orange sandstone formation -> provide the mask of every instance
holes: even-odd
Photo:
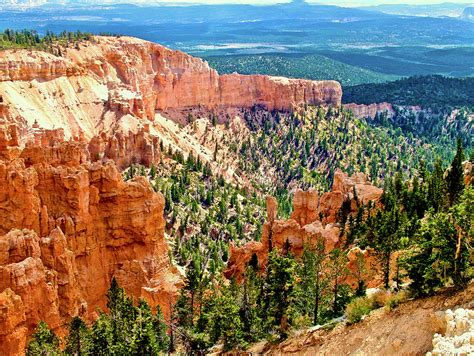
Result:
[[[293,212],[289,220],[279,220],[275,219],[276,201],[272,198],[267,198],[267,222],[263,225],[262,242],[252,241],[241,247],[237,247],[231,244],[230,251],[230,257],[225,276],[240,278],[243,274],[246,267],[254,254],[257,256],[260,266],[266,265],[269,250],[275,248],[282,250],[284,246],[289,244],[292,253],[298,256],[302,254],[305,244],[315,245],[319,241],[324,241],[326,251],[330,251],[335,248],[340,246],[340,224],[336,222],[337,215],[345,201],[349,202],[351,213],[356,213],[359,204],[366,204],[370,201],[377,203],[382,194],[382,190],[368,183],[364,175],[360,174],[350,177],[338,170],[335,174],[332,191],[324,194],[320,197],[316,191],[310,190],[306,192],[299,190],[295,192],[293,203]],[[349,253],[349,268],[356,267],[355,258],[356,250]],[[367,260],[371,260],[367,252],[361,251]]]
[[[224,110],[232,108],[248,108],[259,104],[270,110],[286,110],[300,104],[340,105],[342,93],[340,84],[332,81],[312,81],[263,76],[248,76],[236,74],[220,75],[202,60],[178,51],[174,51],[153,43],[129,37],[95,37],[92,41],[79,44],[79,48],[62,49],[62,57],[57,57],[48,53],[28,50],[9,50],[0,53],[0,92],[2,96],[0,103],[0,114],[11,122],[16,117],[24,118],[30,128],[36,122],[40,127],[50,129],[64,128],[66,138],[82,135],[88,139],[106,132],[113,136],[116,125],[123,116],[132,116],[127,120],[131,126],[150,124],[152,132],[156,112],[171,115],[184,110],[196,108],[204,110]]]
[[[157,44],[129,37],[95,37],[92,41],[80,43],[78,47],[62,49],[60,57],[44,52],[31,50],[9,50],[0,52],[0,124],[16,124],[19,128],[19,140],[22,145],[33,140],[31,130],[62,130],[66,139],[73,139],[90,143],[91,160],[113,159],[122,170],[134,162],[148,165],[159,162],[159,143],[157,138],[162,136],[164,117],[183,123],[190,112],[201,114],[230,112],[259,105],[271,110],[288,110],[300,104],[340,105],[342,93],[340,84],[332,81],[313,81],[261,76],[249,76],[234,74],[221,76],[204,61],[181,52],[171,50]]]
[[[79,315],[89,320],[94,318],[98,307],[105,308],[105,296],[113,275],[135,298],[144,297],[153,305],[161,305],[167,314],[170,300],[175,295],[180,276],[168,259],[168,247],[164,237],[163,196],[154,192],[145,178],[137,177],[125,183],[114,163],[91,163],[86,143],[77,142],[55,142],[51,139],[48,146],[30,145],[21,150],[15,143],[15,130],[0,131],[0,348],[5,355],[22,353],[27,337],[41,319],[60,333],[72,316]]]

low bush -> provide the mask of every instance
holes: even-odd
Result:
[[[373,310],[385,307],[390,311],[408,299],[408,294],[404,291],[394,294],[389,291],[383,290],[378,290],[369,296],[356,298],[346,306],[346,316],[349,323],[356,323],[362,320],[364,316],[369,314]]]
[[[404,291],[402,291],[395,294],[390,295],[385,305],[388,309],[388,310],[392,310],[398,306],[400,304],[404,302],[408,299],[408,294]]]
[[[382,290],[384,289],[379,289],[368,298],[372,301],[373,308],[371,309],[375,309],[380,308],[385,306],[391,297],[392,295],[390,291]]]
[[[349,323],[356,323],[362,320],[363,316],[369,314],[374,308],[373,302],[371,298],[364,297],[360,297],[355,299],[347,305],[346,310],[346,315]]]

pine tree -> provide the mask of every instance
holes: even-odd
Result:
[[[244,339],[250,342],[258,340],[262,333],[262,320],[259,316],[258,310],[259,306],[258,304],[260,291],[263,285],[263,281],[258,275],[258,257],[254,254],[245,272],[244,280],[242,284],[242,299],[239,313],[242,323],[242,330],[244,337]]]
[[[465,187],[464,182],[463,166],[462,164],[464,160],[464,155],[462,143],[461,139],[458,139],[457,144],[457,149],[456,154],[452,162],[451,167],[448,173],[447,178],[447,184],[449,196],[450,205],[454,205],[456,203],[464,188]]]
[[[156,316],[152,314],[151,309],[146,301],[140,298],[137,308],[137,317],[134,323],[132,334],[133,336],[131,342],[131,354],[154,355],[167,350],[168,346],[168,339],[166,333],[166,327],[162,318],[161,310],[159,308]]]
[[[157,172],[156,168],[152,163],[150,170],[150,177],[153,181],[155,179]]]
[[[113,342],[112,328],[109,316],[103,312],[101,312],[98,319],[94,323],[91,329],[90,337],[91,339],[91,354],[96,355],[106,355],[107,351],[114,341]]]
[[[324,241],[320,239],[315,246],[306,245],[304,248],[300,270],[301,282],[299,286],[301,290],[302,302],[302,306],[303,310],[306,315],[312,315],[314,325],[318,325],[320,318],[321,307],[323,302],[323,294],[329,282],[326,274],[324,270],[326,266],[327,256],[325,249]]]
[[[290,307],[294,303],[297,273],[296,272],[296,262],[290,254],[284,255],[279,254],[275,248],[270,252],[268,261],[266,278],[265,283],[265,290],[268,307],[266,311],[266,317],[269,329],[276,328],[281,338],[287,338],[289,327],[289,321],[292,315],[289,315]]]
[[[71,320],[69,327],[69,332],[66,341],[65,353],[69,355],[78,355],[76,356],[86,355],[90,354],[90,350],[91,344],[90,338],[89,331],[86,324],[81,318],[76,316]]]
[[[332,311],[334,316],[339,315],[344,309],[345,305],[345,301],[340,294],[342,282],[348,274],[347,264],[348,260],[346,254],[341,249],[337,248],[330,252],[329,257],[328,267],[329,271],[329,277],[332,284],[333,293],[332,304]]]
[[[202,333],[209,336],[210,344],[216,344],[221,338],[224,344],[224,351],[228,351],[240,345],[246,344],[243,337],[242,324],[239,313],[240,308],[235,297],[232,293],[232,287],[228,288],[224,287],[219,291],[215,291],[214,295],[204,301],[203,311],[198,322],[198,330]]]
[[[50,330],[48,326],[45,322],[41,321],[38,325],[32,338],[27,347],[26,354],[28,356],[53,356],[60,355],[59,339],[54,332]]]
[[[434,210],[436,212],[440,211],[445,204],[447,191],[446,183],[444,179],[444,169],[443,171],[441,160],[438,158],[435,162],[433,173],[430,175],[428,185],[428,192],[427,197],[429,204]]]

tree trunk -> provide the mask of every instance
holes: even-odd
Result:
[[[318,325],[318,320],[319,320],[318,316],[319,312],[319,302],[320,304],[319,297],[320,299],[319,292],[319,281],[316,286],[315,307],[314,305],[314,318],[313,323],[314,325]]]
[[[384,278],[384,282],[386,290],[387,289],[389,288],[390,276],[390,267],[391,253],[387,253],[385,259]]]

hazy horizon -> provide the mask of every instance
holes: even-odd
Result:
[[[264,5],[282,3],[290,3],[290,0],[151,0],[104,0],[100,1],[82,0],[78,1],[72,0],[0,0],[0,4],[19,5],[24,6],[33,5],[40,5],[50,3],[58,3],[93,2],[107,3],[109,4],[120,3],[161,4],[245,4]],[[470,0],[458,0],[454,1],[438,0],[432,0],[428,2],[424,0],[308,0],[305,2],[316,5],[319,4],[324,5],[347,6],[366,6],[389,5],[419,5],[454,4],[460,4],[473,5],[474,1]],[[295,0],[295,2],[302,2],[305,0]]]

